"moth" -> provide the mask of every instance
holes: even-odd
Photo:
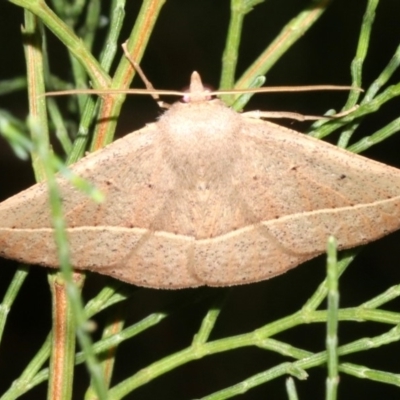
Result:
[[[210,99],[197,73],[192,73],[189,102],[177,102],[157,121],[89,155],[71,167],[73,172],[87,180],[103,192],[106,201],[96,204],[60,175],[57,179],[66,220],[73,268],[89,270],[140,286],[172,289],[203,286],[230,286],[260,281],[279,275],[324,252],[328,236],[336,236],[339,249],[351,248],[377,239],[400,228],[400,171],[281,126],[237,113],[217,99]],[[22,262],[57,268],[58,261],[49,209],[46,183],[40,183],[0,203],[0,256]]]

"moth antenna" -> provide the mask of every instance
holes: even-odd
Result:
[[[328,91],[332,90],[336,91],[349,90],[353,90],[359,92],[363,92],[364,90],[358,87],[343,85],[307,85],[305,86],[276,86],[256,88],[244,89],[219,90],[210,92],[211,95],[234,94],[259,93],[291,92],[316,91]]]
[[[167,103],[161,100],[154,87],[150,81],[147,78],[139,64],[131,57],[127,48],[127,42],[122,43],[122,48],[126,57],[136,71],[139,75],[146,87],[149,91],[153,91],[153,93],[149,93],[157,103],[160,108],[162,108],[166,109],[170,108],[170,104]]]
[[[84,94],[95,94],[99,95],[114,94],[127,94],[152,95],[156,100],[160,95],[177,96],[183,97],[187,96],[191,98],[191,94],[186,92],[173,90],[142,89],[109,89],[77,89],[58,91],[47,92],[42,96],[56,96]],[[228,94],[266,93],[280,92],[287,91],[291,92],[298,91],[310,91],[317,90],[315,91],[330,90],[354,90],[362,93],[364,89],[351,86],[319,85],[314,86],[296,86],[286,87],[282,86],[276,87],[271,87],[242,89],[220,90],[213,91],[203,90],[207,93],[207,97]]]

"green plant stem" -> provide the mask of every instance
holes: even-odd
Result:
[[[199,330],[195,336],[192,342],[192,346],[200,345],[207,342],[208,339],[222,309],[225,302],[231,291],[229,290],[225,290],[208,311],[206,315],[203,319],[201,326]]]
[[[363,18],[356,53],[351,65],[352,86],[357,87],[362,87],[362,68],[365,61],[370,40],[373,22],[374,22],[376,9],[380,0],[369,0]],[[361,107],[372,102],[373,98],[379,90],[388,80],[399,66],[400,60],[400,45],[389,63],[377,79],[373,83],[369,89],[361,102]],[[347,148],[350,140],[354,132],[360,125],[361,119],[349,122],[342,132],[337,145],[342,148]],[[336,124],[323,123],[310,134],[315,137],[322,138],[330,134],[334,130],[339,128]],[[352,90],[349,94],[348,99],[342,111],[348,110],[356,105],[360,95],[360,92]]]
[[[115,335],[110,336],[97,342],[93,345],[96,354],[104,352],[109,350],[109,349],[118,345],[124,341],[137,335],[153,326],[157,324],[167,317],[169,314],[165,312],[160,312],[158,313],[153,313],[146,317],[141,321],[129,327],[124,329],[119,333]],[[76,356],[76,363],[79,364],[83,362],[85,358],[84,352],[79,352]]]
[[[27,70],[29,109],[30,116],[35,119],[40,128],[44,145],[49,146],[49,134],[48,130],[46,104],[43,96],[45,92],[42,44],[42,35],[40,27],[40,23],[37,18],[30,12],[25,10],[25,27],[23,28],[25,56],[26,60]],[[36,181],[42,181],[45,177],[45,168],[36,150],[32,149],[31,153],[32,165],[35,175]],[[35,131],[31,129],[30,133],[32,141],[35,141]]]
[[[64,122],[64,119],[55,101],[51,98],[47,98],[47,105],[50,118],[55,127],[55,134],[61,145],[65,153],[68,154],[72,148],[72,144],[70,139],[68,133],[66,126]]]
[[[20,377],[15,380],[12,385],[3,395],[0,399],[3,400],[13,400],[18,398],[28,391],[33,387],[38,384],[48,379],[49,375],[48,372],[48,368],[46,368],[47,374],[43,377],[42,371],[38,372],[42,367],[49,357],[51,346],[51,334],[49,334],[43,344],[39,350],[28,364],[23,372]]]
[[[332,237],[328,238],[327,259],[327,271],[328,293],[327,329],[326,342],[328,370],[328,375],[326,383],[326,400],[336,400],[339,380],[338,371],[338,315],[339,301],[338,282],[339,276],[337,262],[336,240]]]
[[[39,372],[40,369],[49,358],[51,347],[51,334],[49,334],[40,349],[25,369],[19,378],[15,380],[12,386],[1,398],[1,400],[11,400],[16,399],[36,385],[41,383],[49,378],[49,369],[46,368]],[[121,284],[120,284],[115,287],[106,287],[94,298],[86,305],[85,309],[87,317],[89,318],[106,308],[118,302],[126,299],[127,295],[117,292],[117,291]],[[80,363],[84,362],[85,358],[84,353],[80,353]]]
[[[105,287],[93,298],[86,304],[85,308],[85,312],[88,318],[90,318],[101,311],[118,302],[126,300],[130,295],[130,293],[126,293],[126,291],[120,291],[121,287],[125,287],[123,283],[118,281],[113,281],[112,284]]]
[[[362,104],[367,103],[372,100],[375,96],[381,89],[389,80],[398,69],[400,65],[400,44],[396,50],[394,54],[387,65],[379,75],[370,86],[366,92],[362,102]]]
[[[274,368],[255,375],[237,384],[207,396],[205,396],[200,400],[221,400],[231,398],[247,392],[252,388],[260,385],[266,382],[284,375],[290,375],[295,377],[300,380],[305,380],[308,376],[305,370],[297,367],[295,363],[283,363]]]
[[[130,327],[125,329],[119,334],[114,335],[98,342],[94,344],[93,349],[96,354],[101,353],[119,344],[125,340],[134,336],[146,330],[150,327],[157,324],[169,315],[165,313],[156,313],[150,315],[138,323]],[[0,400],[11,400],[15,399],[33,387],[45,381],[49,378],[49,368],[45,368],[37,373],[33,374],[29,371],[24,377],[24,379],[18,378],[18,388],[13,386]],[[47,359],[50,351],[50,340],[41,353],[40,361]],[[78,364],[85,362],[86,358],[85,353],[79,352],[76,356],[75,363]]]
[[[125,303],[119,303],[116,308],[114,306],[112,313],[108,313],[108,320],[102,334],[102,340],[106,341],[110,337],[120,334],[123,329],[125,322],[124,316],[125,314]],[[103,379],[107,388],[109,388],[115,363],[115,359],[117,348],[117,346],[112,346],[107,349],[107,351],[102,353],[101,365],[103,373]],[[96,400],[97,396],[94,388],[92,380],[85,395],[85,400]]]
[[[304,314],[307,315],[307,313],[314,311],[319,307],[326,297],[328,293],[328,283],[326,278],[319,286],[315,293],[311,297],[304,305],[302,308]],[[338,272],[339,276],[341,276],[354,259],[358,253],[358,251],[354,249],[343,252],[342,259],[338,263]]]
[[[299,379],[306,379],[308,374],[303,370],[320,365],[324,362],[326,362],[327,356],[325,352],[313,354],[304,350],[298,349],[295,358],[300,358],[300,360],[292,363],[283,363],[266,371],[257,374],[237,384],[202,398],[201,400],[218,400],[227,399],[246,392],[251,388],[271,380],[275,378],[287,374],[295,375]],[[400,381],[400,375],[392,374],[381,371],[374,371],[362,366],[347,363],[339,365],[339,371],[365,378],[373,379],[382,382],[395,385],[399,385]],[[352,353],[343,345],[340,353],[347,354]],[[116,398],[111,399],[115,400]]]
[[[229,89],[233,87],[237,62],[238,60],[238,53],[241,36],[244,17],[249,10],[245,6],[245,1],[241,0],[231,0],[231,5],[230,7],[231,13],[226,42],[222,58],[222,68],[220,84],[220,89]]]
[[[220,89],[230,89],[234,87],[234,82],[241,36],[243,23],[245,15],[251,11],[255,5],[264,1],[265,0],[231,0],[231,13],[226,42],[222,58],[222,68],[220,84]],[[233,100],[229,101],[229,96],[222,96],[222,98],[227,104],[231,104]]]
[[[396,133],[400,131],[400,116],[382,128],[377,131],[372,135],[364,137],[357,142],[347,148],[350,152],[358,153],[362,152],[375,145],[385,140]]]
[[[79,37],[75,35],[71,29],[49,8],[43,0],[9,0],[9,1],[30,11],[42,20],[42,22],[50,29],[52,33],[58,37],[61,41],[74,55],[84,66],[93,83],[93,86],[97,88],[104,88],[108,87],[111,81],[109,77],[86,47]]]
[[[0,135],[7,140],[7,141],[12,148],[14,152],[20,159],[27,160],[29,157],[33,149],[32,143],[28,136],[28,130],[25,123],[23,123],[20,119],[16,118],[8,112],[4,110],[0,109]]]
[[[389,87],[388,90],[381,94],[377,100],[374,98],[377,93],[387,82],[394,73],[400,67],[400,47],[399,45],[392,58],[379,76],[371,85],[368,89],[360,105],[362,110],[367,110],[372,109],[371,112],[375,111],[386,102],[399,95],[395,87]],[[394,121],[375,133],[371,136],[362,138],[359,142],[347,147],[347,150],[359,153],[367,149],[378,142],[375,138],[380,138],[379,142],[397,131],[394,129],[397,119],[394,120]],[[323,138],[342,126],[334,123],[324,122],[309,134],[314,137]],[[352,131],[359,126],[360,122],[350,122],[350,126],[345,129],[344,134],[349,131]],[[361,115],[366,115],[371,111],[368,111]]]
[[[87,4],[87,10],[86,15],[85,22],[79,33],[81,37],[85,43],[88,49],[92,50],[96,32],[100,25],[101,11],[101,0],[89,0]]]
[[[246,392],[251,388],[271,380],[279,376],[286,374],[291,374],[301,379],[306,379],[307,375],[304,370],[327,362],[327,353],[323,352],[314,354],[301,349],[297,349],[292,346],[269,339],[271,349],[282,348],[286,349],[280,353],[285,355],[289,355],[300,360],[292,363],[283,363],[268,370],[255,375],[237,384],[202,398],[202,400],[220,400],[230,398]],[[400,385],[400,375],[392,374],[380,371],[374,371],[362,366],[346,363],[339,366],[341,372],[349,373],[355,375],[360,373],[360,377],[368,378],[394,385]],[[353,342],[339,348],[339,354],[343,355],[352,353],[364,346],[378,347],[384,343],[389,343],[397,341],[400,337],[397,326],[385,334],[372,338],[370,343],[368,338]],[[110,398],[114,400],[117,398]]]
[[[368,0],[367,8],[363,17],[356,54],[351,64],[352,86],[357,87],[362,87],[362,70],[369,46],[372,28],[375,17],[375,12],[377,5],[378,7],[379,0]],[[360,123],[356,123],[351,125],[350,128],[346,129],[341,135],[338,142],[338,147],[345,148],[347,147],[352,135]],[[343,108],[343,111],[350,109],[356,105],[360,95],[360,92],[352,90],[349,94],[348,100]]]
[[[70,26],[81,14],[86,4],[86,0],[75,0],[67,3],[63,0],[52,0],[52,4],[58,14],[62,15]]]
[[[52,316],[53,326],[51,360],[50,358],[48,400],[58,399],[67,400],[72,399],[72,394],[74,370],[75,337],[76,324],[72,314],[72,309],[69,303],[66,288],[66,284],[62,276],[59,272],[49,274],[49,280],[52,296]],[[83,285],[84,279],[84,275],[75,273],[74,276],[74,282],[80,289]]]
[[[99,24],[101,3],[97,0],[88,0],[87,9],[85,16],[85,20],[78,32],[78,35],[85,45],[88,51],[92,51],[92,47],[95,33]],[[87,88],[87,74],[84,67],[71,51],[68,51],[72,71],[76,88]],[[66,18],[71,29],[78,25],[83,9],[83,7],[79,7],[75,8],[73,13],[68,13],[70,18],[65,15],[65,8],[60,8],[61,13],[60,16]],[[81,116],[83,113],[87,99],[83,96],[78,96],[76,100],[78,104]],[[85,5],[85,0],[81,2]]]
[[[116,335],[104,339],[94,344],[96,354],[106,351],[110,348],[117,345],[130,338],[135,336],[158,323],[169,314],[164,313],[156,313],[125,329]],[[362,322],[371,321],[395,325],[400,323],[400,313],[384,312],[381,310],[369,310],[361,308],[351,308],[339,311],[338,317],[340,321],[351,321]],[[235,348],[239,348],[245,346],[254,345],[265,349],[265,343],[256,336],[253,331],[245,334],[237,336],[234,342],[236,343]],[[307,319],[307,323],[326,323],[327,319],[327,315],[326,311],[315,311]],[[276,334],[304,323],[304,317],[298,318],[298,322],[288,325],[281,325],[281,329],[275,330],[270,335]],[[78,353],[76,357],[76,362],[81,363],[84,359],[84,353]],[[229,344],[225,346],[225,342],[218,342],[223,344],[224,351],[229,350]],[[220,340],[229,340],[229,338]],[[266,336],[270,334],[263,334]]]
[[[235,89],[247,88],[254,78],[260,75],[265,75],[279,59],[295,42],[301,38],[304,34],[318,19],[326,9],[331,1],[329,0],[313,0],[302,12],[285,26],[276,38],[261,55],[257,58],[236,83]]]
[[[254,346],[275,351],[285,355],[304,359],[292,364],[285,363],[271,369],[266,373],[257,374],[245,383],[246,390],[282,374],[286,373],[295,374],[304,369],[310,368],[327,362],[327,351],[314,354],[301,350],[297,350],[292,346],[270,339],[271,336],[306,322],[327,322],[327,311],[318,311],[305,315],[300,311],[289,316],[248,333],[193,346],[166,357],[141,370],[137,374],[113,387],[109,392],[109,399],[115,400],[121,398],[140,386],[144,385],[157,377],[191,361],[218,353],[248,346]],[[400,339],[400,331],[397,326],[388,332],[373,338],[359,340],[343,346],[338,349],[338,354],[343,355],[365,350],[391,343]],[[339,320],[349,320],[360,321],[360,316],[366,310],[360,309],[339,310],[338,316]],[[400,323],[400,313],[391,313],[396,318],[389,317],[388,321],[396,324]],[[377,310],[378,315],[383,312]],[[215,397],[219,398],[229,398],[227,397]]]
[[[391,100],[399,96],[400,96],[400,83],[387,87],[385,91],[378,95],[372,100],[365,104],[360,105],[356,110],[349,115],[342,118],[338,120],[332,120],[324,124],[324,125],[310,133],[311,136],[315,137],[320,139],[327,136],[336,130],[341,128],[356,119],[377,111],[382,105]]]
[[[27,88],[27,80],[25,76],[19,76],[21,77],[17,77],[5,80],[1,80],[0,83],[0,96],[1,96],[21,90]]]
[[[124,9],[126,0],[113,0],[110,5],[110,26],[100,58],[100,64],[104,70],[108,72],[114,59],[117,49],[117,42],[119,38],[125,15]],[[100,99],[95,100],[93,97],[88,97],[85,106],[80,122],[76,139],[75,139],[72,151],[68,153],[67,164],[70,164],[75,162],[82,157],[87,147],[87,144],[89,140],[89,129],[94,117],[96,111],[100,104]]]
[[[400,385],[400,374],[396,374],[384,371],[374,370],[367,367],[348,363],[344,363],[339,366],[341,371],[353,376],[363,379],[367,379],[375,381],[398,386]]]
[[[385,291],[374,298],[362,304],[361,307],[363,307],[367,309],[372,309],[377,308],[390,301],[400,296],[400,284],[391,287]]]
[[[361,28],[358,42],[355,56],[351,64],[352,86],[357,87],[362,87],[362,70],[367,54],[370,41],[373,23],[375,19],[375,12],[379,2],[379,0],[368,0],[367,7],[363,17],[363,20],[360,26]],[[360,92],[355,91],[351,91],[344,109],[345,110],[352,108],[356,104],[357,104]]]
[[[244,94],[239,97],[235,100],[231,106],[232,109],[239,112],[243,110],[243,109],[250,99],[254,94],[254,93],[250,94],[249,92],[248,94]],[[257,76],[249,86],[249,89],[255,88],[259,88],[260,87],[265,83],[266,79],[264,76]]]
[[[187,362],[206,356],[247,346],[253,346],[274,351],[280,354],[296,358],[308,357],[313,354],[300,349],[296,349],[292,346],[275,340],[269,337],[304,323],[327,323],[327,311],[317,311],[309,312],[306,307],[305,311],[300,311],[292,315],[269,324],[255,331],[244,334],[190,347],[183,352],[179,352],[159,361],[155,370],[150,366],[133,376],[127,385],[132,389],[117,389],[129,391],[146,383],[160,375]],[[157,324],[166,317],[168,313],[155,313],[116,334],[94,344],[93,349],[96,354],[104,352],[111,348]],[[353,321],[358,322],[371,321],[394,325],[400,324],[400,314],[387,311],[370,309],[365,307],[365,303],[358,307],[339,310],[338,317],[339,321]],[[386,333],[373,339],[357,341],[350,345],[342,346],[338,354],[346,354],[350,352],[364,351],[397,340],[400,336],[395,328]],[[34,376],[26,374],[26,378],[23,382],[19,378],[20,386],[18,393],[42,382],[48,378],[49,370],[45,368]],[[399,289],[394,288],[386,295],[386,300],[391,302],[395,297],[392,293],[397,292],[400,297]],[[76,365],[85,361],[85,354],[81,352],[76,355]],[[370,300],[371,304],[379,300],[380,305],[384,304],[380,295]],[[97,311],[103,309],[103,301],[97,302]],[[111,303],[114,296],[106,296]],[[326,358],[320,360],[320,365],[326,362]],[[13,399],[16,397],[6,397],[7,400]]]
[[[166,0],[144,0],[135,24],[127,42],[127,49],[135,62],[140,63],[154,26],[162,7]],[[115,95],[104,96],[101,100],[98,115],[98,120],[107,122],[97,124],[94,134],[91,146],[91,151],[99,149],[110,143],[112,141],[121,107],[127,95],[123,94],[117,96]],[[122,89],[128,88],[135,74],[133,67],[123,54],[111,84],[111,88]]]
[[[0,305],[0,343],[2,338],[5,325],[7,318],[16,297],[29,272],[29,267],[24,265],[20,265],[17,270],[11,282],[8,287],[3,299],[2,303]]]
[[[291,400],[298,400],[298,396],[294,380],[292,377],[289,377],[286,381],[286,390],[288,394],[288,399]]]

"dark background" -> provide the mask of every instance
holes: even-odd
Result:
[[[186,85],[193,69],[199,71],[205,82],[218,86],[222,55],[229,16],[229,0],[167,0],[141,65],[156,88],[180,89]],[[319,83],[350,84],[349,64],[354,56],[366,0],[335,0],[310,31],[285,54],[267,76],[267,85],[315,84]],[[119,351],[114,382],[118,382],[158,359],[188,346],[214,296],[218,296],[224,289],[200,289],[169,292],[138,288],[132,301],[128,305],[128,325],[153,312],[160,311],[167,304],[203,294],[209,296],[195,305],[184,308],[148,331],[122,345]],[[298,310],[311,295],[325,276],[325,260],[320,257],[274,280],[233,288],[211,338],[215,339],[247,332]],[[138,399],[187,399],[198,398],[233,384],[284,361],[284,357],[256,348],[243,348],[190,363],[140,388],[128,397]],[[33,268],[10,314],[0,352],[0,393],[4,392],[39,348],[50,328],[50,297],[44,268]],[[355,307],[400,281],[398,232],[367,246],[340,281],[341,307]],[[238,70],[238,77],[277,34],[309,2],[297,0],[270,0],[258,6],[245,20]],[[379,5],[363,77],[363,87],[367,88],[388,62],[400,41],[400,3],[395,0],[385,0]],[[2,0],[0,4],[0,80],[24,74],[25,70],[20,29],[23,22],[23,10]],[[259,95],[247,109],[294,111],[306,114],[321,114],[330,108],[340,108],[347,94],[330,93]],[[4,199],[34,183],[29,163],[18,160],[5,142],[0,142],[0,198]],[[398,398],[400,392],[397,387],[354,378],[341,373],[339,399],[362,398]],[[119,136],[132,131],[155,119],[160,113],[152,100],[133,96],[124,107],[118,128]],[[340,360],[398,373],[400,344],[396,344],[345,357]],[[323,323],[303,326],[281,334],[277,338],[312,351],[324,350],[325,332]],[[362,337],[374,336],[387,330],[389,326],[367,323],[346,322],[340,325],[340,343],[344,344]],[[319,399],[324,397],[326,370],[320,368],[309,370],[308,381],[296,381],[301,399]],[[398,116],[399,101],[393,100],[364,123],[358,133],[360,137],[370,134]],[[365,153],[369,157],[399,167],[399,136],[395,136]],[[270,398],[286,400],[283,377],[251,390],[240,398],[248,399]],[[26,92],[0,97],[0,107],[8,109],[21,118],[27,115]],[[55,37],[49,36],[52,67],[68,78],[65,50]],[[15,270],[15,262],[0,260],[0,298],[5,291]],[[121,42],[127,37],[141,2],[131,2],[127,6],[126,26]],[[104,277],[91,275],[84,293],[89,298],[106,282]],[[81,398],[87,377],[84,367],[79,367],[76,376],[76,398]],[[26,399],[45,398],[45,384],[22,397]],[[385,309],[398,310],[399,301],[385,305]],[[306,131],[307,126],[282,121],[288,125]],[[105,317],[101,315],[95,319],[101,325]],[[398,72],[392,83],[399,82]],[[108,2],[104,1],[105,13]]]

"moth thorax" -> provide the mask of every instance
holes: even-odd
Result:
[[[225,174],[237,153],[238,141],[238,132],[240,132],[240,119],[237,114],[225,106],[219,99],[197,103],[176,103],[160,120],[164,145],[164,150],[171,166],[182,175],[208,180],[214,179],[216,175],[220,176]]]

